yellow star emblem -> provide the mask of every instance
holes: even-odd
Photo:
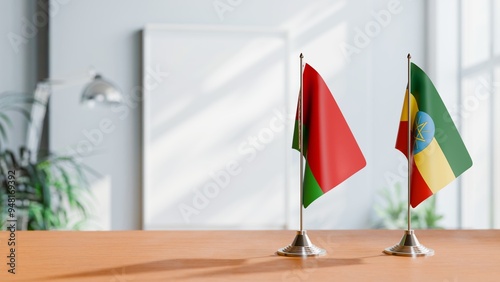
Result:
[[[420,117],[417,123],[415,138],[418,141],[425,142],[425,138],[423,134],[424,132],[428,132],[425,130],[424,130],[428,122],[427,121],[423,122],[420,122]]]

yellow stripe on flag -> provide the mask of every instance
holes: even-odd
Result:
[[[434,137],[430,144],[422,151],[414,155],[414,160],[417,168],[431,191],[435,193],[444,187],[456,178],[440,146]]]
[[[414,96],[412,94],[410,99],[411,117],[411,121],[410,126],[414,124],[413,123],[415,116],[418,111],[418,105]],[[406,90],[406,92],[404,100],[403,107],[400,119],[400,121],[408,121],[408,115],[407,110],[408,108],[407,103],[408,105],[407,100],[408,90]]]

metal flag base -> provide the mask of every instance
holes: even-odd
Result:
[[[277,254],[283,256],[301,257],[316,256],[321,256],[326,254],[326,251],[312,244],[305,230],[301,231],[297,231],[297,235],[292,243],[286,247],[282,248],[277,251]]]
[[[407,256],[411,257],[428,256],[434,256],[434,250],[427,248],[421,244],[419,242],[415,234],[414,235],[414,230],[406,230],[399,244],[393,246],[385,249],[383,252],[390,255]]]

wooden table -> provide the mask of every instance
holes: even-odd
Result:
[[[372,230],[350,231],[308,231],[312,242],[328,251],[324,257],[303,259],[276,256],[276,250],[292,242],[296,231],[124,231],[108,232],[16,231],[16,275],[7,272],[8,238],[10,232],[0,232],[0,281],[137,281],[318,281],[437,281],[441,282],[484,281],[500,281],[500,230],[417,230],[416,234],[422,244],[435,250],[436,254],[432,257],[410,258],[385,255],[381,250],[398,242],[404,231]]]

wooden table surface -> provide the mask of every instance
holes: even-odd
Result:
[[[416,234],[422,244],[435,250],[435,256],[416,258],[390,256],[382,253],[383,249],[397,243],[403,235],[403,231],[375,230],[355,230],[351,231],[308,231],[312,242],[328,251],[326,256],[305,259],[299,258],[280,257],[275,254],[277,249],[291,243],[296,231],[127,231],[97,232],[45,231],[16,231],[16,275],[7,272],[9,250],[7,244],[10,233],[0,231],[0,281],[159,281],[437,281],[441,282],[482,281],[500,281],[500,230],[417,230]]]

